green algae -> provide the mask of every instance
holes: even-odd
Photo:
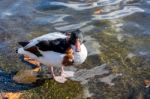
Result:
[[[22,63],[20,59],[19,60],[19,56],[18,56],[14,53],[10,52],[9,54],[2,53],[2,55],[0,52],[0,68],[5,71],[9,73],[11,72],[18,71],[21,69],[26,69],[30,68],[30,66],[26,66],[26,64]]]
[[[112,25],[110,24],[112,23],[108,20],[99,20],[101,21],[97,21],[93,24],[97,27],[108,26]]]
[[[128,39],[122,42],[119,42],[116,37],[119,33],[112,27],[110,22],[108,21],[102,21],[98,24],[97,22],[97,27],[104,26],[109,26],[109,28],[105,29],[99,33],[95,33],[91,35],[98,40],[97,41],[101,44],[100,50],[101,52],[99,56],[94,56],[88,57],[88,58],[84,64],[82,65],[84,68],[88,65],[89,66],[97,65],[105,63],[107,63],[109,68],[111,72],[112,73],[116,74],[117,73],[122,73],[122,76],[118,78],[113,81],[115,84],[114,86],[109,86],[105,84],[101,86],[100,87],[101,90],[106,99],[126,99],[131,96],[135,98],[131,98],[134,99],[143,99],[143,88],[144,86],[143,81],[149,77],[150,75],[150,64],[149,66],[150,60],[145,57],[135,56],[131,58],[127,57],[129,53],[133,51],[133,45],[135,45],[140,42],[137,41],[144,41],[142,40],[146,38],[141,39],[141,38]],[[77,96],[79,98],[77,99],[82,99],[82,86],[77,82],[72,81],[68,81],[64,84],[59,84],[53,80],[46,80],[44,84],[40,86],[33,89],[27,90],[22,93],[24,93],[21,98],[22,99],[76,99]],[[1,55],[0,56],[0,64],[2,68],[8,71],[12,71],[27,67],[19,61],[15,61],[19,58],[17,56],[10,58],[9,56]],[[47,32],[43,32],[39,31],[41,32],[31,32],[33,33],[27,35],[28,40],[34,38],[32,37],[37,37]],[[144,44],[145,41],[140,43],[142,44],[140,45]],[[11,62],[7,62],[9,58],[10,61],[11,59]],[[147,41],[150,39],[145,40]]]
[[[105,29],[100,33],[95,33],[94,36],[97,39],[101,46],[100,49],[101,52],[99,56],[100,58],[99,57],[101,63],[106,63],[108,64],[108,68],[111,72],[115,74],[120,73],[123,75],[117,79],[114,80],[115,84],[115,85],[111,87],[105,85],[105,87],[102,86],[100,87],[102,92],[106,99],[126,99],[130,97],[132,97],[132,99],[143,99],[143,89],[144,85],[143,83],[146,78],[150,76],[150,66],[149,62],[150,62],[149,58],[144,57],[140,56],[135,56],[131,58],[129,58],[127,57],[129,53],[135,50],[132,45],[138,43],[133,41],[137,41],[137,39],[135,38],[131,40],[131,38],[129,39],[124,40],[126,41],[120,42],[118,41],[116,36],[120,33],[110,26],[109,28]]]
[[[71,81],[69,80],[63,84],[57,83],[56,81],[52,80],[46,80],[43,85],[30,90],[24,92],[24,93],[21,97],[20,99],[82,99],[81,96],[82,98],[82,94],[83,92],[82,87],[79,82]]]

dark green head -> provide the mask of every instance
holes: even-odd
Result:
[[[70,34],[69,39],[70,44],[75,46],[77,52],[80,52],[81,49],[80,46],[83,42],[84,40],[83,39],[83,35],[81,31],[77,29],[78,30],[75,30],[67,33],[70,33],[69,36]]]

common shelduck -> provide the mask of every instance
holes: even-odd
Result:
[[[49,70],[50,69],[54,79],[58,82],[63,83],[68,79],[65,78],[70,77],[71,77],[75,74],[74,73],[73,71],[64,71],[64,66],[74,66],[82,64],[86,59],[87,57],[87,50],[84,44],[83,36],[81,31],[79,30],[75,30],[71,31],[68,31],[63,33],[61,32],[57,32],[49,33],[31,40],[26,42],[18,42],[22,47],[17,49],[17,53],[22,54],[28,56],[32,59],[34,59],[38,61],[42,64],[48,66]],[[54,74],[53,67],[61,67],[61,75],[59,76],[57,76]]]

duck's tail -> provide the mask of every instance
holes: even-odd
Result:
[[[16,51],[16,53],[21,54],[26,54],[26,51],[21,47],[22,48],[18,48]]]
[[[28,53],[25,49],[24,51],[24,47],[28,44],[30,43],[28,42],[19,42],[17,43],[23,47],[17,49],[16,52],[16,53],[26,55]]]
[[[19,47],[16,51],[16,53],[29,56],[29,57],[33,59],[37,59],[37,56],[32,53],[31,53],[28,51],[24,50],[24,48],[22,46],[20,49]]]
[[[25,51],[23,47],[25,47],[29,42],[18,42],[18,44],[22,46],[22,47],[17,49],[16,52],[16,53],[21,54],[25,54],[26,51]]]

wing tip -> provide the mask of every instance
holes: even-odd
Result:
[[[24,47],[28,44],[30,43],[27,41],[25,42],[18,42],[18,44],[22,46],[23,47]]]

